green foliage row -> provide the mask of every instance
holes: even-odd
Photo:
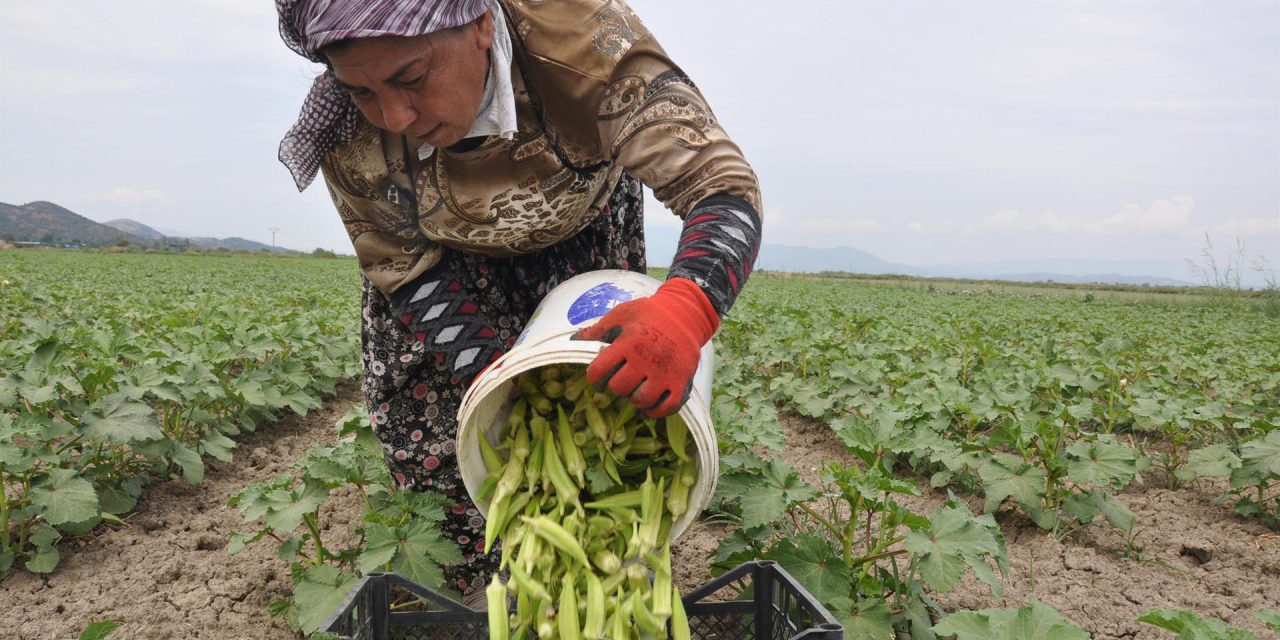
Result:
[[[929,594],[948,592],[969,571],[998,594],[1007,563],[1003,539],[992,517],[1008,504],[1060,537],[1099,521],[1132,533],[1137,519],[1112,493],[1151,476],[1172,486],[1201,476],[1228,476],[1241,513],[1275,524],[1280,406],[1280,329],[1250,309],[1151,303],[1086,302],[1050,296],[988,295],[955,296],[831,280],[756,278],[720,331],[715,412],[725,473],[712,511],[736,527],[713,555],[718,571],[751,557],[774,558],[798,578],[846,624],[847,637],[858,639],[961,637],[1087,638],[1053,628],[1061,617],[1039,604],[984,618],[944,618]],[[827,423],[859,464],[827,464],[818,487],[809,484],[775,455],[783,443],[776,407]],[[975,515],[956,499],[927,516],[911,512],[894,497],[918,492],[903,473],[923,474],[935,486],[985,496],[984,515]]]
[[[794,412],[827,422],[850,447],[885,452],[893,467],[930,474],[934,485],[984,493],[989,513],[1010,501],[1043,527],[1063,534],[1103,516],[1119,527],[1129,519],[1107,495],[1142,479],[1146,468],[1155,466],[1157,479],[1172,487],[1199,476],[1230,475],[1240,510],[1275,525],[1279,479],[1272,433],[1280,428],[1280,325],[1247,308],[1144,302],[1082,302],[1050,296],[988,295],[956,296],[814,279],[786,281],[761,277],[739,303],[719,336],[727,368],[719,375]]]
[[[287,412],[307,413],[341,380],[358,373],[356,341],[358,286],[353,264],[323,260],[224,259],[154,255],[119,255],[46,252],[4,252],[0,257],[0,482],[0,576],[19,563],[32,572],[51,572],[60,560],[56,544],[62,537],[81,535],[132,510],[145,484],[152,478],[179,475],[194,484],[203,480],[205,456],[230,462],[235,437]]]

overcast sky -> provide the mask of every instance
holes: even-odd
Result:
[[[885,259],[910,264],[1046,258],[1180,260],[1197,255],[1208,232],[1222,249],[1236,241],[1280,264],[1280,0],[1161,1],[769,2],[762,0],[634,0],[632,6],[703,91],[760,176],[765,202],[765,243],[859,247]],[[282,247],[351,249],[321,184],[299,194],[275,155],[279,137],[289,128],[317,69],[281,44],[270,0],[59,2],[0,1],[0,202],[51,200],[97,221],[126,216],[166,231],[271,241],[272,226]],[[648,218],[655,232],[671,233],[678,221],[652,199]]]

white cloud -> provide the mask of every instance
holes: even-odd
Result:
[[[1115,213],[1104,216],[1073,214],[1062,214],[1049,210],[1038,213],[1027,213],[1015,210],[1001,210],[983,217],[979,223],[965,226],[966,233],[1034,233],[1100,235],[1139,235],[1162,234],[1194,235],[1202,231],[1191,218],[1195,207],[1194,197],[1178,195],[1168,199],[1157,200],[1146,206],[1134,203],[1124,205]]]
[[[1167,200],[1158,200],[1145,208],[1136,204],[1125,205],[1119,212],[1101,221],[1096,227],[1100,233],[1124,234],[1129,233],[1153,233],[1166,232],[1179,233],[1191,231],[1193,227],[1191,214],[1196,202],[1190,196],[1180,195]]]
[[[1228,217],[1212,227],[1211,232],[1216,235],[1235,236],[1241,236],[1275,234],[1280,234],[1280,216],[1270,217],[1262,217]]]
[[[138,189],[124,186],[120,186],[113,189],[102,197],[107,200],[123,204],[144,204],[149,203],[162,202],[168,199],[166,194],[160,190],[152,189]]]

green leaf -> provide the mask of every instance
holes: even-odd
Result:
[[[279,489],[271,492],[265,496],[269,509],[265,519],[266,525],[277,532],[291,532],[303,522],[304,516],[312,512],[322,504],[328,497],[330,489],[323,483],[308,479],[300,489],[294,490]]]
[[[60,559],[60,555],[56,547],[56,543],[60,538],[60,534],[51,526],[47,524],[41,524],[34,529],[28,540],[30,544],[36,548],[36,552],[25,564],[26,568],[34,573],[49,573],[55,569]]]
[[[71,522],[60,524],[57,528],[62,532],[73,537],[81,536],[87,534],[100,524],[103,520],[99,514],[95,514],[93,517],[77,522]]]
[[[588,490],[594,494],[602,494],[608,492],[615,484],[602,465],[594,465],[588,467],[585,473],[586,480],[588,481]]]
[[[1089,633],[1073,625],[1051,607],[1038,601],[1033,600],[1028,604],[1016,609],[985,609],[978,611],[961,611],[944,616],[933,628],[934,632],[942,636],[956,636],[956,640],[1089,640]]]
[[[464,561],[457,543],[441,536],[441,530],[426,522],[416,520],[402,527],[388,527],[371,524],[366,530],[366,548],[358,560],[362,573],[368,573],[383,570],[389,563],[393,570],[422,585],[434,588],[442,584],[444,579],[440,566],[459,564]]]
[[[1122,487],[1128,485],[1138,473],[1138,455],[1132,447],[1099,437],[1096,441],[1078,441],[1065,448],[1068,460],[1068,478],[1076,483],[1099,486]]]
[[[1186,481],[1199,477],[1229,477],[1233,471],[1241,466],[1241,459],[1225,444],[1217,444],[1192,451],[1186,464],[1177,470],[1176,474],[1179,479]]]
[[[383,525],[371,524],[365,528],[365,548],[358,558],[358,564],[361,573],[366,574],[375,572],[384,571],[399,550],[400,541],[395,528]]]
[[[289,538],[280,544],[277,553],[277,557],[286,562],[293,562],[297,557],[301,549],[303,542],[301,538]]]
[[[45,480],[31,488],[31,503],[41,509],[44,519],[50,524],[56,525],[83,521],[96,516],[100,513],[98,497],[91,483],[78,475],[77,471],[70,469],[53,469]]]
[[[298,623],[304,633],[309,634],[314,632],[342,607],[357,581],[355,576],[341,572],[338,568],[328,565],[318,565],[307,570],[295,587],[293,598],[298,614]]]
[[[110,486],[103,486],[98,489],[99,499],[101,508],[104,513],[115,514],[120,514],[127,513],[136,506],[137,498],[125,490],[121,488]]]
[[[236,445],[234,441],[218,432],[210,430],[206,435],[202,447],[205,453],[218,460],[229,463],[233,461],[232,450]]]
[[[963,575],[966,567],[973,567],[980,577],[986,578],[995,595],[999,598],[1001,589],[985,560],[989,557],[1000,559],[1004,556],[999,528],[987,527],[983,521],[975,517],[963,506],[937,508],[931,515],[929,528],[908,532],[904,544],[906,549],[917,556],[922,577],[928,586],[942,593],[950,593]]]
[[[802,480],[792,466],[778,460],[772,460],[762,476],[751,489],[740,496],[738,500],[742,513],[742,526],[749,528],[770,524],[779,519],[794,504],[813,500],[821,494],[818,490]]]
[[[1043,503],[1043,494],[1046,477],[1044,470],[1027,463],[1012,455],[1000,454],[984,463],[978,470],[985,489],[985,513],[994,513],[1006,498],[1011,498],[1029,510],[1041,510]]]
[[[119,627],[120,623],[116,621],[109,620],[105,621],[94,622],[88,625],[79,636],[77,640],[106,640],[113,630]]]
[[[1224,623],[1215,619],[1204,619],[1190,611],[1170,609],[1154,609],[1146,612],[1137,618],[1138,621],[1153,625],[1177,633],[1177,640],[1258,640],[1257,636],[1247,631],[1230,628]]]
[[[145,403],[130,401],[125,394],[117,393],[100,399],[90,407],[90,412],[83,415],[85,433],[92,438],[122,444],[148,440],[159,440],[164,438],[154,411],[150,406]]]
[[[890,608],[882,598],[868,598],[859,603],[855,610],[846,597],[839,608],[833,608],[832,612],[844,627],[844,637],[850,640],[894,640],[895,636]]]
[[[250,544],[266,536],[268,531],[264,529],[254,534],[232,531],[229,537],[227,549],[229,555],[236,555]]]
[[[1257,618],[1274,631],[1280,632],[1280,610],[1272,610],[1270,611],[1265,611],[1255,614]]]
[[[169,454],[170,459],[180,467],[184,479],[192,484],[198,484],[203,481],[205,466],[199,454],[193,450],[177,442],[172,442]]]
[[[1241,467],[1232,473],[1231,484],[1232,488],[1239,488],[1245,486],[1252,486],[1280,478],[1280,430],[1268,432],[1267,437],[1250,441],[1241,445]]]
[[[850,597],[852,586],[852,578],[847,567],[825,539],[811,534],[803,534],[782,540],[769,551],[768,558],[776,561],[811,592],[820,601],[827,602]]]

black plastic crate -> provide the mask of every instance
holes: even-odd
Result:
[[[705,640],[843,640],[843,629],[820,603],[786,571],[772,561],[757,561],[743,564],[682,597],[690,624],[692,637]],[[361,578],[339,611],[320,629],[348,640],[488,640],[487,614],[473,611],[453,600],[395,574],[374,573]],[[408,592],[422,599],[427,610],[396,612],[389,611],[393,590]],[[738,580],[749,583],[752,600],[712,601],[707,598]]]

